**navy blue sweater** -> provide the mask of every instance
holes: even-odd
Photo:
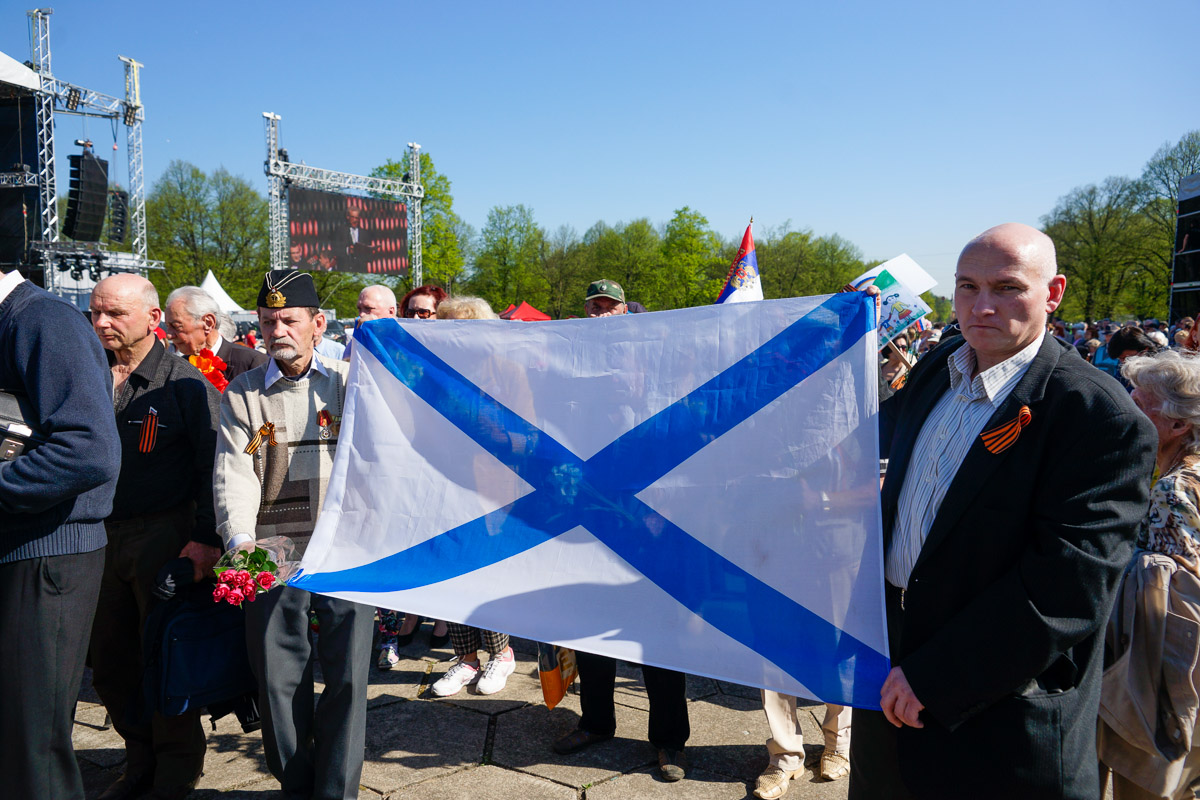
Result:
[[[23,280],[0,305],[0,389],[26,393],[37,418],[35,427],[47,441],[0,465],[0,564],[36,557],[91,552],[107,544],[103,520],[109,515],[119,470],[121,451],[112,408],[111,379],[100,343],[82,314],[68,303]]]

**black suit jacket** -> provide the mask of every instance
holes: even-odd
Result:
[[[1140,522],[1145,515],[1157,441],[1155,430],[1117,381],[1082,360],[1074,350],[1047,335],[1025,375],[984,427],[984,432],[1017,418],[1022,406],[1028,406],[1032,419],[1009,449],[993,455],[977,437],[950,485],[912,572],[902,610],[893,602],[889,622],[893,664],[900,666],[924,707],[921,729],[905,727],[896,732],[896,756],[905,785],[918,797],[1093,798],[1098,794],[1095,745],[1104,628]],[[949,386],[948,357],[965,342],[954,336],[918,364],[905,387],[881,407],[881,452],[891,460],[882,493],[885,550],[890,546],[900,493],[918,433],[930,411]]]
[[[254,349],[222,339],[222,344],[216,355],[227,364],[225,375],[226,379],[231,382],[235,377],[264,363],[268,360],[268,356]]]

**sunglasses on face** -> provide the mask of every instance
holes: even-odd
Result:
[[[411,318],[418,317],[422,319],[428,319],[434,316],[436,312],[434,310],[424,309],[407,309],[404,314],[405,318]]]

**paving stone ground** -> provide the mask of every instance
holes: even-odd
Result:
[[[553,754],[550,743],[575,727],[580,713],[578,697],[571,693],[552,711],[544,705],[537,676],[535,643],[513,639],[519,666],[502,692],[489,696],[476,695],[471,687],[452,698],[433,698],[428,688],[451,665],[451,651],[428,649],[428,622],[391,671],[370,670],[366,753],[359,800],[457,800],[464,797],[515,798],[526,800],[724,799],[750,797],[754,779],[766,765],[767,728],[757,689],[689,676],[688,693],[692,734],[687,747],[688,777],[673,785],[658,778],[656,752],[646,741],[648,703],[638,667],[620,664],[617,679],[617,737],[569,757]],[[231,715],[209,730],[205,773],[192,797],[197,800],[218,797],[234,800],[274,800],[281,795],[264,762],[260,733],[244,733]],[[124,759],[123,742],[113,730],[103,728],[105,715],[86,675],[76,715],[74,742],[90,800],[120,776]],[[833,800],[847,797],[847,781],[819,782],[811,774],[793,783],[786,797],[798,800]],[[805,706],[802,721],[810,758],[820,753],[819,705]]]

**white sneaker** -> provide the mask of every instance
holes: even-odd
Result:
[[[515,671],[516,663],[512,648],[508,647],[503,654],[491,657],[478,681],[476,689],[479,694],[489,695],[498,692],[504,688],[508,677]]]
[[[458,693],[462,688],[479,680],[480,676],[479,669],[460,659],[432,686],[432,692],[439,697],[447,697]]]

